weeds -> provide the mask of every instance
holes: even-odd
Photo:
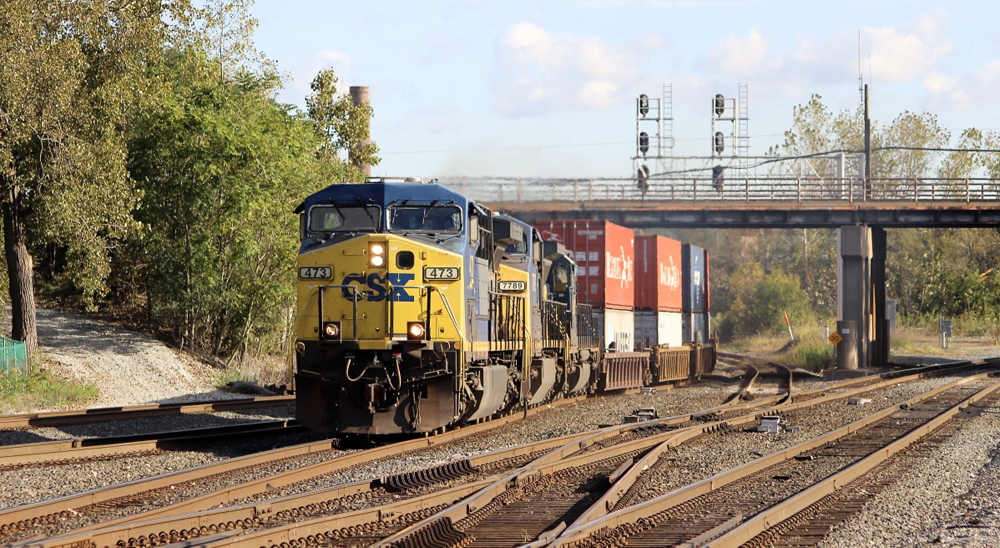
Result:
[[[222,388],[231,382],[243,381],[256,383],[261,386],[289,384],[291,382],[287,359],[277,356],[263,356],[261,357],[249,357],[241,362],[235,362],[224,368],[217,371],[213,379],[214,386]]]
[[[58,379],[42,368],[33,368],[26,373],[16,369],[10,369],[0,372],[0,413],[15,413],[29,410],[68,407],[80,407],[97,398],[98,392],[95,386]]]

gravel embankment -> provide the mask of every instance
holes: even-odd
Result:
[[[37,315],[39,339],[42,351],[46,357],[62,364],[61,373],[69,378],[98,387],[99,398],[88,406],[93,408],[187,401],[237,398],[246,396],[218,390],[212,385],[213,369],[186,354],[177,351],[152,337],[84,316],[38,308]]]

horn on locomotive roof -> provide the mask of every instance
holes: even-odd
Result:
[[[419,177],[399,177],[369,176],[365,178],[365,183],[393,183],[391,182],[399,183],[420,184],[425,182],[423,178]],[[431,179],[431,184],[437,180]]]

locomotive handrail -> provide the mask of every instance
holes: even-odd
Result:
[[[431,300],[431,295],[432,291],[437,291],[459,337],[463,339],[465,338],[454,314],[447,297],[438,286],[430,285],[407,285],[406,288],[423,289],[428,289],[427,298],[427,329],[426,331],[428,339],[430,338]],[[390,297],[390,322],[389,333],[392,337],[392,323],[394,315],[394,304],[396,301]],[[393,286],[389,283],[388,288],[390,296],[392,295]]]
[[[319,334],[322,335],[323,325],[323,289],[332,288],[351,289],[352,293],[352,315],[353,337],[357,341],[357,307],[358,297],[360,294],[363,298],[367,298],[367,294],[357,291],[356,286],[352,285],[336,284],[321,284],[317,286],[318,314],[318,326]]]

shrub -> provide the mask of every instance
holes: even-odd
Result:
[[[766,273],[758,263],[750,262],[739,267],[724,286],[720,288],[721,300],[727,308],[719,317],[719,335],[724,341],[761,334],[783,332],[786,328],[783,312],[787,312],[793,324],[813,323],[814,318],[809,306],[808,297],[801,287],[799,280],[779,269]]]

